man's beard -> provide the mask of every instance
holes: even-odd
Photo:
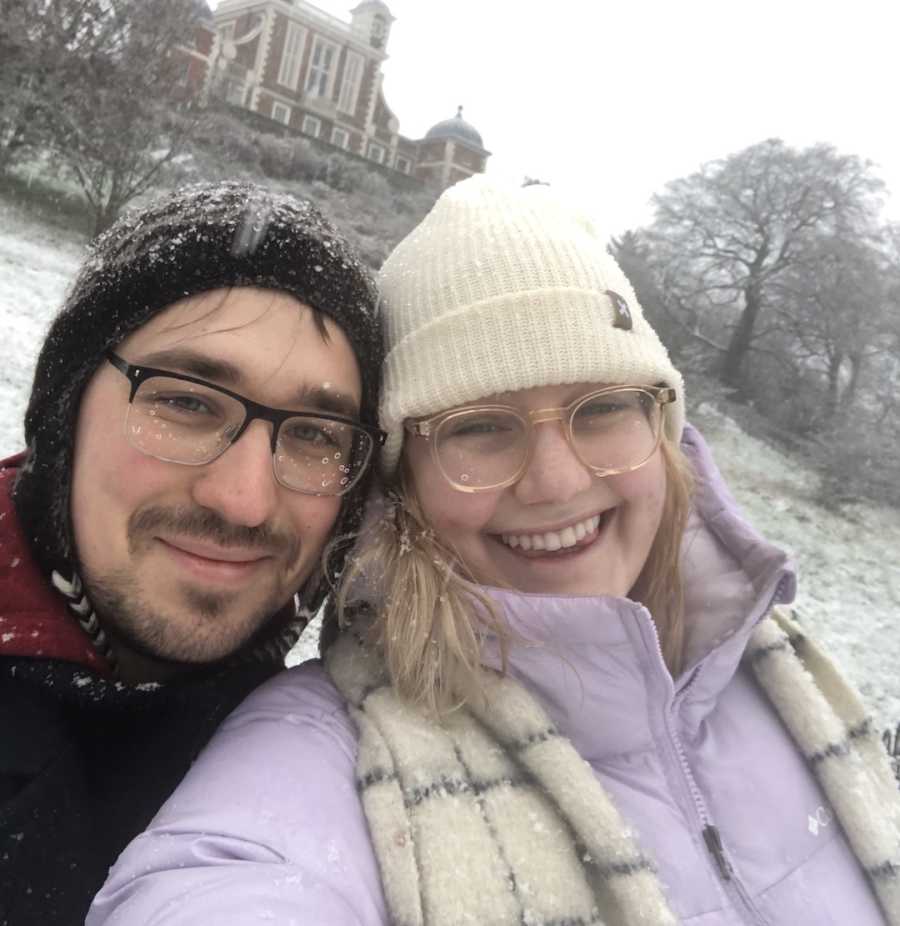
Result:
[[[233,526],[208,509],[179,509],[147,508],[134,513],[128,525],[129,566],[98,575],[83,567],[81,578],[104,628],[118,643],[147,658],[169,662],[196,664],[210,663],[231,655],[247,643],[258,629],[290,600],[293,590],[286,592],[274,587],[265,600],[243,614],[233,612],[233,592],[197,588],[186,582],[170,581],[164,590],[174,601],[167,606],[152,596],[152,589],[142,589],[138,577],[140,559],[147,553],[160,530],[176,535],[211,540],[223,546],[239,546],[274,555],[287,553],[283,560],[291,567],[299,556],[299,541],[264,525],[259,527]]]
[[[286,601],[274,594],[250,613],[227,619],[232,594],[203,591],[184,585],[174,589],[182,601],[167,607],[144,596],[131,572],[120,570],[101,576],[88,573],[82,576],[85,589],[99,616],[103,627],[120,644],[147,658],[169,662],[201,664],[217,661],[239,650],[269,618],[279,611]]]

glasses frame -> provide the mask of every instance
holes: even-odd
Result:
[[[233,391],[206,380],[183,373],[130,363],[110,349],[105,352],[106,360],[129,380],[130,388],[128,404],[132,405],[135,395],[143,382],[153,377],[160,376],[202,386],[234,399],[243,405],[245,412],[244,421],[228,442],[214,455],[202,462],[187,462],[162,458],[148,452],[128,441],[140,452],[159,460],[189,466],[202,466],[214,462],[239,440],[254,420],[266,421],[272,424],[271,443],[273,471],[276,481],[287,489],[303,494],[321,496],[328,495],[341,496],[347,494],[362,478],[370,464],[373,450],[384,443],[388,434],[376,426],[367,424],[345,416],[328,412],[308,412],[275,408],[259,403]],[[284,483],[279,476],[275,464],[278,435],[284,422],[292,418],[306,418],[331,421],[352,426],[367,433],[373,442],[366,460],[360,469],[360,474],[350,485],[339,492],[327,493],[304,490]]]
[[[467,486],[452,479],[444,469],[440,461],[436,439],[431,442],[431,456],[441,475],[456,490],[471,494],[502,489],[514,484],[521,479],[531,462],[534,446],[532,434],[535,425],[559,420],[563,425],[563,434],[576,459],[595,476],[599,478],[631,472],[638,469],[647,463],[659,447],[664,427],[664,407],[677,401],[676,389],[665,386],[642,386],[620,385],[607,387],[581,395],[568,405],[563,407],[538,409],[526,412],[515,407],[501,404],[475,404],[453,408],[427,418],[410,420],[404,423],[404,428],[415,436],[427,439],[437,436],[442,425],[453,418],[475,411],[511,413],[523,423],[526,431],[527,447],[522,463],[516,473],[505,480],[489,486]],[[596,467],[587,462],[577,450],[572,433],[572,421],[577,410],[583,403],[602,396],[623,391],[641,392],[649,396],[660,409],[659,425],[653,447],[642,461],[629,467],[611,468]]]

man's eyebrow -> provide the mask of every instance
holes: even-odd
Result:
[[[134,362],[134,366],[148,366],[185,374],[212,381],[218,384],[233,387],[239,386],[243,378],[241,370],[235,365],[227,361],[182,348],[174,348],[157,351],[145,356],[140,362]]]
[[[148,354],[133,365],[152,367],[197,377],[238,391],[245,379],[242,370],[231,362],[183,348],[170,348]],[[331,413],[354,419],[359,418],[359,405],[352,397],[343,395],[330,388],[317,385],[301,385],[295,395],[294,401],[288,406]]]
[[[359,415],[358,403],[350,397],[342,395],[331,389],[326,389],[320,386],[301,387],[297,395],[297,404],[309,409],[337,414],[352,419],[358,419]]]

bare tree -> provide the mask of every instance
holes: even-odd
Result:
[[[892,269],[890,260],[878,241],[835,234],[819,236],[810,243],[805,260],[782,277],[779,283],[780,303],[772,312],[780,318],[782,331],[790,336],[789,347],[800,365],[820,372],[825,382],[824,398],[821,404],[822,418],[832,421],[852,407],[856,399],[862,373],[869,360],[889,350],[889,320],[896,309],[891,294]]]
[[[813,259],[808,243],[824,233],[865,234],[874,221],[882,185],[865,162],[854,156],[841,155],[828,145],[817,145],[797,152],[778,140],[768,140],[702,168],[698,173],[672,182],[655,200],[656,217],[649,234],[655,246],[658,274],[665,299],[681,317],[692,316],[686,323],[718,353],[718,375],[727,386],[743,388],[748,354],[779,320],[769,317],[781,298],[780,281]]]
[[[6,169],[28,149],[29,143],[35,141],[34,127],[37,109],[41,97],[40,89],[49,60],[34,56],[36,34],[41,30],[37,16],[39,4],[34,0],[0,0],[0,173]]]
[[[180,153],[197,120],[191,114],[174,112],[185,100],[186,59],[183,52],[206,8],[192,0],[13,0],[5,0],[14,3],[28,20],[28,28],[18,33],[16,52],[28,66],[21,74],[29,88],[28,132],[32,141],[50,150],[71,172],[83,192],[93,215],[95,233],[108,226],[125,204],[155,183],[162,168]]]

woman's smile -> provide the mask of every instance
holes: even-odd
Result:
[[[522,554],[537,555],[541,553],[552,553],[584,548],[597,539],[598,531],[604,514],[589,515],[561,528],[520,530],[512,531],[492,535],[508,547]]]

